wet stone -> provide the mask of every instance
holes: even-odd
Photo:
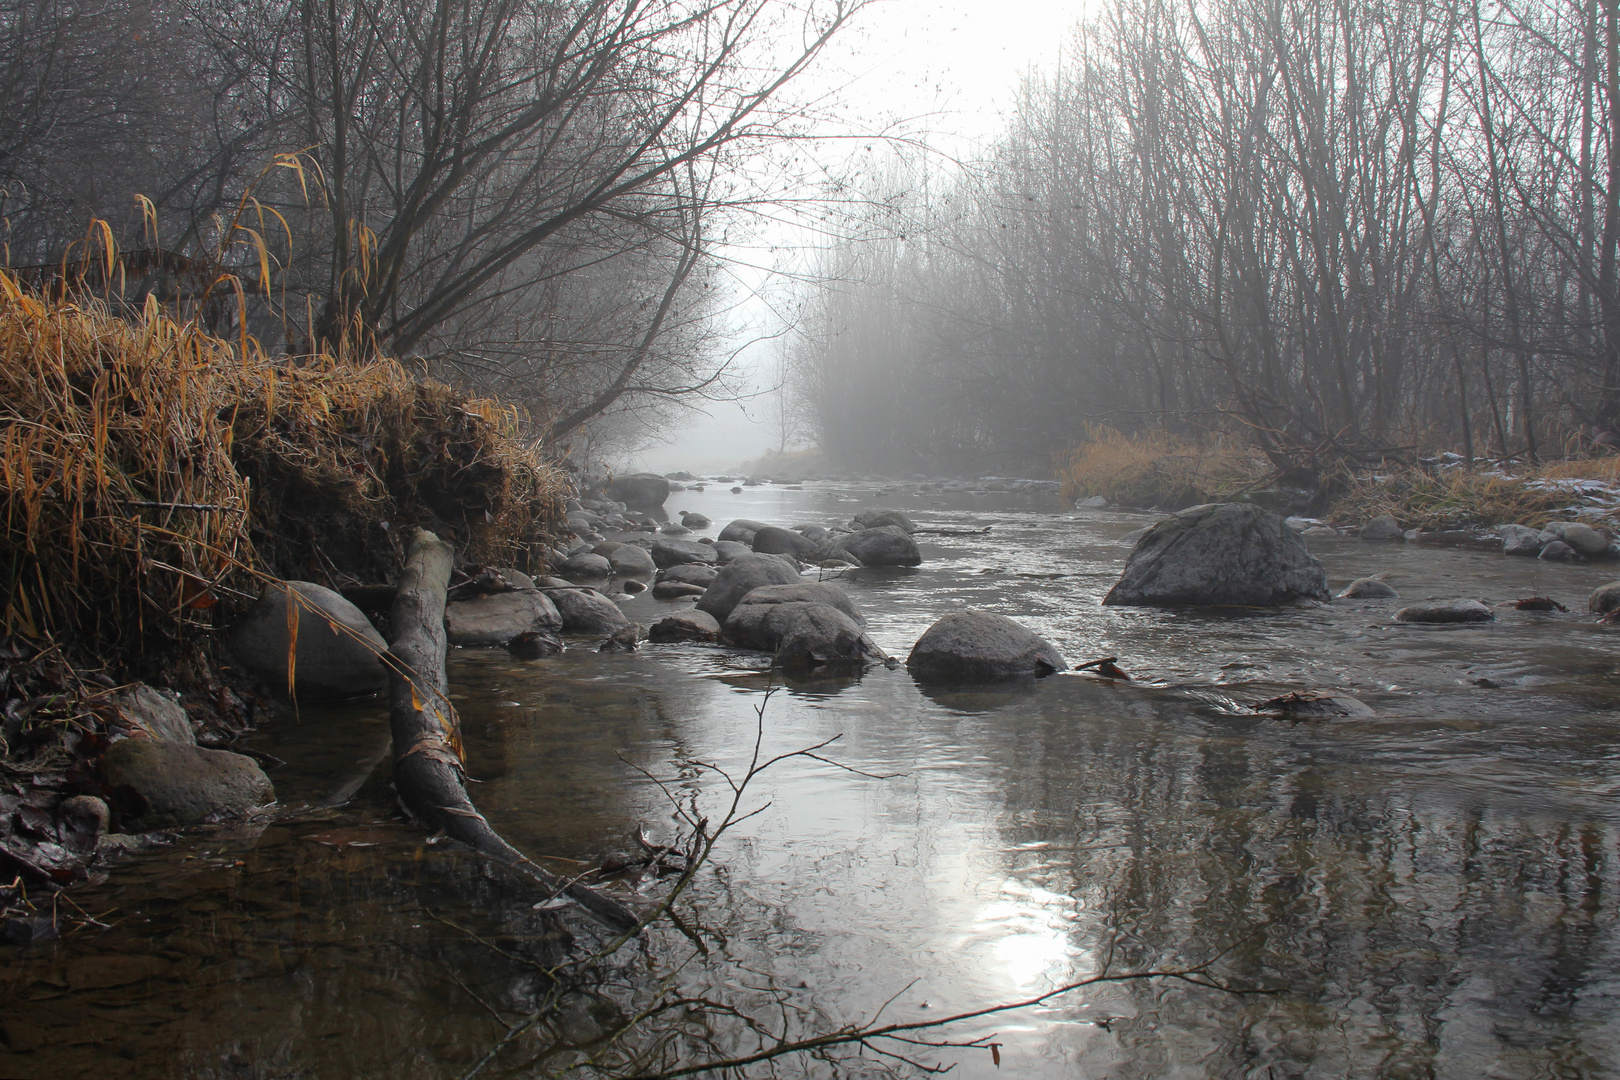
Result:
[[[1486,622],[1495,619],[1491,609],[1480,601],[1471,599],[1450,600],[1416,604],[1400,609],[1393,617],[1399,622],[1437,624]]]

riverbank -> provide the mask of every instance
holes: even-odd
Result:
[[[1076,502],[1092,499],[1091,505],[1170,510],[1215,501],[1255,501],[1282,514],[1308,514],[1340,527],[1357,527],[1386,514],[1408,530],[1434,532],[1489,529],[1513,523],[1539,529],[1558,521],[1576,521],[1611,530],[1620,525],[1620,456],[1554,461],[1540,464],[1468,462],[1455,453],[1441,453],[1413,464],[1341,470],[1325,475],[1302,469],[1281,470],[1253,447],[1219,435],[1199,440],[1155,430],[1129,437],[1111,429],[1095,429],[1092,440],[1070,453],[1057,469],[1065,499]]]
[[[99,836],[121,811],[100,762],[121,733],[170,723],[177,739],[224,748],[269,712],[271,694],[225,658],[220,634],[272,581],[298,578],[339,590],[396,581],[404,554],[401,538],[417,525],[448,537],[467,561],[520,568],[543,562],[562,511],[568,478],[521,441],[515,412],[415,377],[390,359],[353,363],[329,356],[273,356],[251,340],[225,341],[152,311],[132,322],[96,306],[52,303],[26,293],[0,271],[0,570],[8,586],[0,616],[0,709],[5,717],[0,762],[0,879],[17,883],[0,897],[7,908],[94,873]],[[141,699],[168,718],[155,721],[135,702],[139,684],[165,691],[169,706]]]

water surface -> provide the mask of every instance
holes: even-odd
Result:
[[[485,1076],[534,1076],[576,1060],[667,985],[694,1001],[642,1025],[626,1043],[665,1063],[754,1048],[760,1036],[738,1017],[793,1037],[871,1018],[922,1019],[1028,997],[1096,971],[1199,966],[1247,995],[1164,981],[1105,985],[948,1030],[954,1042],[994,1035],[1002,1065],[981,1051],[889,1046],[969,1077],[1605,1077],[1620,1057],[1616,913],[1620,770],[1615,634],[1584,616],[1509,612],[1484,627],[1411,627],[1389,621],[1398,601],[1353,601],[1270,613],[1102,609],[1141,516],[1067,510],[1051,499],[1010,495],[894,496],[814,485],[675,493],[668,506],[713,517],[838,524],[866,505],[899,505],[926,527],[992,530],[976,536],[924,537],[925,564],[913,571],[860,570],[840,576],[879,643],[900,657],[935,617],[970,605],[1009,614],[1048,635],[1072,663],[1112,655],[1138,681],[1121,685],[1072,674],[1004,688],[924,692],[902,669],[784,685],[761,654],[694,646],[650,646],[624,657],[579,648],[530,664],[493,652],[456,651],[450,671],[480,808],[513,843],[565,870],[633,849],[633,831],[673,838],[672,795],[719,820],[725,785],[698,763],[744,768],[760,724],[767,756],[834,739],[821,760],[790,757],[757,778],[744,805],[761,811],[723,838],[680,927],[665,927],[592,969],[551,1018],[495,1059]],[[532,908],[524,890],[392,816],[382,793],[365,792],[341,809],[198,835],[139,859],[73,899],[107,924],[9,958],[0,976],[0,1076],[305,1077],[458,1076],[553,987],[540,970],[590,946],[588,925]],[[1551,595],[1577,611],[1614,570],[1331,538],[1312,542],[1336,585],[1381,570],[1406,599]],[[320,803],[382,749],[384,714],[375,704],[304,713],[254,737],[290,764],[272,773],[284,803]],[[1288,724],[1253,715],[1249,703],[1302,687],[1350,692],[1377,710],[1375,719]],[[909,1067],[869,1052],[778,1063],[786,1075],[866,1075]],[[644,625],[670,606],[641,595],[625,606]],[[613,885],[650,903],[664,884]]]

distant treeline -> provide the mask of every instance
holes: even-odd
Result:
[[[477,0],[0,0],[0,240],[24,281],[60,285],[53,265],[76,258],[124,302],[196,303],[218,333],[219,299],[239,286],[237,311],[270,348],[299,353],[346,350],[393,355],[472,388],[526,403],[536,436],[554,443],[629,425],[681,395],[724,392],[729,377],[712,316],[719,307],[713,239],[775,193],[737,171],[746,160],[754,177],[804,120],[783,91],[867,0]],[[151,260],[102,260],[112,247],[163,253],[163,273],[149,273]],[[92,233],[89,259],[81,245],[94,218],[111,224]]]
[[[1437,446],[1480,456],[1551,456],[1613,443],[1620,423],[1620,16],[1612,0],[1235,0],[1219,3],[1111,0],[1077,31],[1058,68],[1027,79],[1004,133],[984,159],[954,170],[902,155],[863,236],[831,250],[792,364],[824,447],[846,460],[935,467],[982,460],[1043,464],[1099,421],[1120,429],[1238,430],[1281,463],[1368,459]]]

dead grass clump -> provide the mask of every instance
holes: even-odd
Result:
[[[442,385],[417,383],[392,360],[353,365],[324,356],[292,359],[267,357],[253,342],[229,343],[165,317],[152,302],[138,322],[119,319],[96,306],[48,302],[23,291],[0,270],[0,504],[6,526],[0,540],[0,573],[7,588],[2,632],[75,643],[91,651],[178,639],[187,626],[212,627],[235,600],[256,594],[258,573],[309,578],[330,584],[385,579],[398,569],[400,528],[421,523],[453,535],[469,558],[525,565],[527,550],[559,516],[566,478],[517,439],[517,415],[486,402],[468,401]]]
[[[1058,474],[1063,483],[1062,494],[1068,500],[1099,495],[1124,506],[1186,505],[1219,499],[1265,482],[1276,471],[1263,455],[1239,441],[1217,434],[1198,441],[1159,429],[1128,435],[1106,426],[1088,426],[1088,440],[1058,463]]]
[[[1577,508],[1602,510],[1597,520],[1617,521],[1612,487],[1620,477],[1620,458],[1589,461],[1573,460],[1520,469],[1511,474],[1496,468],[1480,470],[1453,467],[1436,470],[1408,468],[1352,477],[1347,490],[1333,505],[1329,518],[1338,525],[1358,525],[1381,514],[1390,514],[1405,527],[1432,530],[1460,529],[1517,523],[1539,528],[1556,519],[1569,519]]]

